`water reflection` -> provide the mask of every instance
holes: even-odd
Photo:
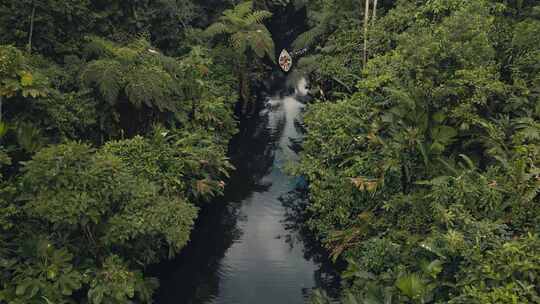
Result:
[[[231,156],[237,169],[232,176],[227,186],[223,200],[203,210],[190,243],[176,260],[164,264],[156,270],[162,284],[156,297],[157,304],[205,303],[237,303],[241,304],[262,303],[304,303],[312,288],[327,286],[334,282],[331,275],[332,271],[320,262],[325,260],[301,224],[302,193],[295,190],[299,180],[286,175],[282,170],[286,164],[297,160],[297,148],[302,135],[297,120],[304,106],[294,95],[269,98],[267,109],[258,117],[242,124],[240,132],[231,143]],[[301,83],[295,91],[300,94],[306,85]]]

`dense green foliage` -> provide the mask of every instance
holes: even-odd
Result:
[[[233,8],[233,3],[182,0],[174,1],[3,1],[0,5],[0,156],[2,182],[0,188],[0,303],[46,303],[150,303],[158,281],[143,274],[147,266],[177,254],[186,245],[200,206],[214,197],[222,194],[228,174],[233,169],[226,156],[229,139],[236,131],[233,109],[240,89],[234,78],[238,67],[221,45],[202,38],[203,30],[225,10]],[[266,29],[259,22],[270,13],[252,10],[252,2],[246,2],[238,7],[252,12],[256,29]],[[263,41],[267,44],[264,51],[273,57],[273,44],[267,29]],[[228,33],[243,33],[241,27]]]
[[[254,69],[253,65],[257,65],[256,59],[268,58],[274,61],[275,50],[273,41],[270,32],[262,22],[273,15],[265,10],[254,10],[252,2],[243,2],[231,9],[225,11],[218,21],[211,25],[205,30],[205,34],[210,37],[216,37],[224,39],[225,45],[234,50],[234,54],[231,54],[236,69],[235,69],[238,79],[240,96],[244,103],[243,112],[246,112],[248,103],[251,99],[249,71]]]
[[[347,260],[344,303],[538,303],[540,299],[540,203],[538,195],[540,191],[540,7],[533,1],[400,0],[395,2],[379,1],[378,18],[369,22],[368,37],[369,62],[362,65],[363,25],[359,13],[364,10],[357,2],[355,12],[344,14],[338,24],[333,20],[321,30],[321,23],[297,42],[321,41],[312,58],[305,58],[303,64],[319,87],[319,102],[310,105],[305,117],[306,138],[301,163],[295,170],[309,180],[310,214],[309,226],[336,258]],[[348,1],[312,0],[311,15],[326,20],[331,13],[324,8],[350,5]],[[315,301],[326,302],[324,295],[319,294]]]
[[[222,193],[232,167],[226,156],[229,139],[237,131],[232,108],[241,100],[243,114],[254,110],[252,86],[276,55],[274,42],[266,24],[272,16],[271,8],[306,8],[310,29],[299,36],[290,48],[309,50],[309,55],[297,61],[294,73],[309,73],[316,98],[304,115],[305,138],[300,162],[292,171],[309,181],[308,225],[334,258],[345,261],[343,303],[540,303],[540,7],[535,0],[274,0],[262,1],[173,0],[87,1],[20,0],[0,2],[0,303],[22,304],[43,303],[150,303],[158,281],[144,274],[148,266],[175,255],[186,245],[200,208]],[[331,301],[323,292],[315,292],[314,302],[326,303]]]

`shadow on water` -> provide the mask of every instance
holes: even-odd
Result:
[[[160,279],[161,286],[155,297],[156,304],[211,303],[240,304],[263,303],[304,303],[313,288],[323,288],[332,293],[338,283],[331,265],[326,264],[327,258],[304,226],[306,197],[304,193],[297,189],[300,180],[283,173],[285,163],[297,161],[297,152],[302,135],[297,119],[304,106],[294,96],[283,90],[268,100],[266,109],[258,116],[242,122],[239,133],[230,143],[230,156],[236,168],[229,181],[223,198],[203,208],[192,235],[191,241],[178,257],[158,266],[151,272]]]

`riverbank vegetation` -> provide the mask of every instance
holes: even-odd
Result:
[[[0,6],[0,153],[2,182],[0,189],[0,303],[49,303],[150,303],[158,281],[144,274],[147,266],[177,254],[187,242],[199,209],[211,199],[222,194],[227,175],[233,169],[227,157],[227,144],[238,127],[233,111],[240,95],[246,104],[251,97],[240,88],[250,86],[245,76],[239,86],[236,75],[247,75],[249,70],[243,62],[252,55],[273,57],[272,38],[262,23],[271,13],[252,9],[251,1],[238,6],[218,1],[4,1]],[[228,38],[219,36],[222,32],[232,35],[232,43],[237,47],[250,46],[238,58],[228,44]],[[223,13],[222,21],[232,22],[220,30],[218,24],[204,30]],[[244,31],[264,32],[253,40]]]
[[[199,210],[222,193],[232,167],[227,157],[228,140],[237,132],[237,116],[255,113],[253,85],[275,64],[275,43],[268,26],[275,10],[305,9],[310,27],[291,44],[291,54],[307,54],[294,60],[293,73],[309,76],[314,98],[304,116],[305,139],[299,164],[290,170],[306,179],[309,199],[306,225],[334,258],[344,262],[342,303],[540,303],[540,122],[540,7],[535,0],[263,0],[249,1],[188,0],[86,1],[22,0],[0,2],[0,303],[20,304],[47,303],[150,303],[159,282],[146,274],[147,267],[177,254],[187,243]],[[334,302],[322,292],[315,292],[314,303]]]
[[[348,268],[344,273],[343,303],[538,303],[540,299],[540,202],[538,196],[540,189],[540,7],[536,1],[478,0],[386,1],[352,1],[316,0],[307,3],[313,28],[298,38],[296,45],[312,47],[311,56],[302,59],[298,67],[310,73],[318,100],[309,106],[304,121],[307,133],[299,166],[294,171],[309,180],[309,226],[335,258],[347,261]],[[314,302],[327,304],[331,300],[319,293]]]

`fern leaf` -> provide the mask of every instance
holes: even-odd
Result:
[[[243,53],[245,52],[247,48],[247,44],[248,40],[246,38],[246,34],[242,32],[240,32],[231,36],[231,39],[230,37],[231,44],[238,52]]]
[[[263,25],[255,31],[250,34],[251,39],[249,40],[251,49],[255,52],[258,57],[261,58],[267,55],[270,59],[274,60],[275,54],[275,46],[270,33]]]
[[[163,69],[153,66],[140,66],[135,70],[131,71],[127,77],[127,84],[125,88],[126,95],[131,103],[138,107],[144,104],[149,107],[157,107],[160,111],[167,110],[174,111],[174,104],[171,103],[171,96],[173,84],[173,80],[170,75],[166,73]]]
[[[260,24],[266,19],[270,18],[272,15],[272,13],[267,11],[262,10],[260,11],[256,11],[250,14],[245,17],[245,22],[250,25],[256,24]]]
[[[218,22],[209,26],[204,32],[205,35],[209,37],[211,37],[222,34],[228,33],[229,31],[228,27],[223,23],[219,22]]]
[[[82,73],[81,77],[83,84],[89,87],[95,87],[99,92],[103,98],[111,104],[116,103],[119,94],[124,82],[123,76],[123,67],[118,61],[107,59],[97,60],[90,63]]]
[[[94,56],[99,57],[112,56],[114,53],[114,44],[111,42],[99,37],[94,36],[85,37],[88,41],[84,48],[84,54],[87,56]]]
[[[253,11],[253,4],[251,1],[247,1],[237,5],[234,9],[234,11],[235,15],[241,18],[245,17]]]
[[[320,37],[321,36],[325,33],[326,29],[327,28],[323,25],[319,25],[299,35],[293,43],[292,46],[296,49],[297,49],[307,48],[315,44]]]

